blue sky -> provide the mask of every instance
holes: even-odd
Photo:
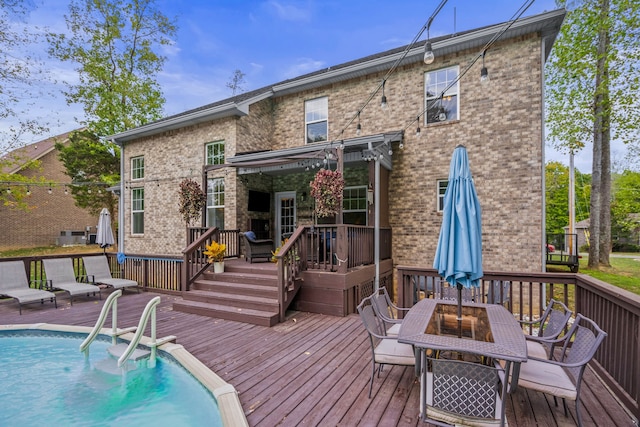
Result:
[[[416,36],[441,1],[407,0],[390,1],[360,0],[157,0],[157,5],[167,16],[176,18],[178,30],[174,43],[163,51],[168,60],[159,78],[166,100],[165,111],[168,116],[231,96],[231,91],[226,86],[237,68],[245,73],[244,90],[251,90],[309,72],[407,44]],[[430,36],[435,37],[508,21],[525,2],[517,0],[449,0],[430,26]],[[59,83],[47,85],[48,96],[41,96],[35,113],[52,121],[51,136],[79,127],[73,117],[82,117],[82,110],[78,105],[67,106],[61,93],[63,86]],[[29,16],[29,24],[44,26],[59,32],[66,32],[63,15],[67,10],[68,1],[50,0],[34,0],[38,6]],[[50,74],[59,81],[77,81],[72,65],[59,63],[45,58]],[[528,16],[556,9],[554,0],[536,0],[523,15]],[[588,148],[576,157],[576,168],[589,174],[591,153]],[[548,147],[547,160],[559,160],[568,165],[568,157],[556,154]]]

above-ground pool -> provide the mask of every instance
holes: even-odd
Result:
[[[171,357],[160,352],[155,368],[149,368],[146,361],[126,362],[132,365],[124,373],[116,367],[116,361],[107,353],[107,349],[112,343],[104,338],[95,340],[91,345],[88,359],[78,349],[86,334],[22,330],[18,331],[0,331],[0,401],[2,405],[2,425],[13,426],[55,425],[66,426],[223,426],[214,395]]]

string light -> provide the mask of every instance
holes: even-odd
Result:
[[[32,195],[31,194],[30,188],[28,187],[27,186],[26,195],[28,196]]]
[[[383,110],[387,108],[387,99],[385,95],[385,90],[386,78],[382,83],[382,90],[381,107]]]
[[[49,193],[47,194],[52,194],[52,189],[50,186],[47,191]]]
[[[358,121],[356,129],[356,136],[360,136],[361,134],[360,114],[360,111],[357,113]]]
[[[418,116],[416,120],[418,124],[416,130],[416,137],[420,137],[421,133],[420,124],[420,116]]]

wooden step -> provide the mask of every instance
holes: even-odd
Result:
[[[249,323],[257,325],[271,327],[278,323],[279,314],[273,312],[235,307],[198,301],[186,301],[175,301],[172,308],[176,311],[240,322]]]
[[[275,297],[267,298],[261,296],[240,294],[225,292],[218,292],[207,290],[192,290],[182,294],[185,301],[196,301],[217,304],[232,307],[258,310],[274,312],[278,312],[278,308],[277,291]]]
[[[191,286],[190,291],[203,291],[245,296],[251,296],[267,298],[277,298],[278,293],[276,285],[270,286],[265,286],[222,281],[202,280],[196,280]]]

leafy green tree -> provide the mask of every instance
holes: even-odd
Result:
[[[119,151],[109,143],[101,140],[89,130],[75,131],[70,135],[68,144],[56,143],[55,147],[59,152],[59,156],[66,169],[66,173],[72,180],[71,191],[77,206],[87,209],[91,213],[97,216],[102,208],[106,207],[110,211],[112,220],[112,228],[116,228],[115,223],[117,208],[117,199],[113,193],[107,190],[107,186],[116,185],[120,179],[119,173],[120,155]]]
[[[25,134],[42,134],[47,130],[46,125],[38,122],[29,110],[29,106],[33,104],[30,89],[43,69],[41,62],[36,59],[34,55],[26,53],[28,47],[33,41],[38,40],[38,31],[26,25],[21,28],[13,24],[23,21],[30,9],[31,3],[20,0],[0,0],[0,122],[13,122],[8,131],[0,131],[0,157],[22,145],[20,139]]]
[[[559,162],[550,162],[546,164],[545,172],[546,174],[546,234],[560,234],[564,233],[564,227],[568,226],[569,220],[569,168]],[[576,222],[583,220],[589,217],[589,208],[590,176],[581,174],[578,170],[574,171],[575,177],[575,196],[576,208],[575,210]]]
[[[71,35],[51,34],[49,38],[50,43],[49,54],[59,60],[72,62],[78,65],[79,83],[70,86],[65,95],[68,103],[79,103],[83,105],[89,130],[100,136],[112,135],[160,118],[165,101],[156,78],[167,58],[158,53],[162,45],[169,45],[176,31],[175,24],[155,8],[154,0],[72,0],[69,7],[69,14],[64,16]]]
[[[614,196],[612,204],[612,234],[619,237],[627,236],[640,228],[640,218],[637,217],[640,215],[640,173],[631,171],[625,171],[621,174],[615,175],[613,180]]]
[[[596,270],[600,264],[608,266],[611,247],[611,173],[610,144],[611,138],[630,144],[637,144],[640,125],[640,105],[637,101],[640,90],[640,50],[636,48],[640,43],[640,2],[629,0],[584,0],[572,1],[562,0],[557,2],[559,6],[571,6],[554,47],[547,69],[547,102],[548,113],[547,124],[557,148],[566,152],[580,150],[586,141],[591,140],[593,144],[590,232],[589,267]]]

